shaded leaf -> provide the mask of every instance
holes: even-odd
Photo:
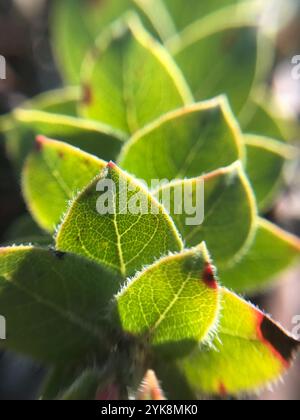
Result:
[[[105,331],[107,324],[106,318],[108,305],[113,295],[119,287],[119,280],[106,272],[99,266],[82,258],[53,251],[29,247],[1,248],[0,253],[0,302],[1,314],[6,318],[7,326],[7,340],[0,342],[1,347],[25,354],[43,362],[51,364],[57,364],[71,360],[96,350],[100,358],[105,355],[109,344]]]
[[[223,288],[222,293],[222,314],[219,327],[218,337],[214,340],[213,345],[196,349],[189,357],[178,363],[179,368],[185,375],[191,386],[200,393],[217,394],[223,396],[254,392],[280,379],[290,365],[292,356],[299,347],[300,343],[289,335],[269,318],[252,306]]]
[[[175,252],[182,249],[182,242],[172,221],[164,210],[139,183],[118,168],[111,162],[104,173],[94,180],[78,197],[71,206],[58,232],[56,240],[58,249],[72,252],[85,256],[109,267],[125,276],[133,275],[144,266],[151,263],[156,259],[170,252]]]
[[[90,55],[83,69],[83,100],[80,108],[82,116],[108,124],[115,128],[131,134],[161,115],[192,101],[189,90],[179,70],[165,49],[150,36],[135,17],[130,17],[126,23],[120,22],[111,28],[110,33],[100,37],[96,47]]]
[[[247,254],[236,264],[231,267],[224,268],[220,267],[219,273],[222,284],[239,292],[255,292],[268,286],[277,277],[284,271],[288,269],[296,260],[300,258],[300,240],[263,219],[260,219],[255,239]]]
[[[297,150],[276,141],[263,137],[246,135],[245,138],[247,149],[247,160],[246,171],[249,177],[255,193],[260,211],[266,211],[271,207],[283,181],[283,170],[287,159],[291,159],[297,154]]]
[[[220,0],[200,1],[195,2],[187,5],[185,0],[164,0],[169,11],[175,23],[178,30],[182,30],[192,23],[208,14],[212,13],[223,7],[238,3],[241,0]]]
[[[43,228],[53,234],[55,229],[60,222],[68,207],[70,201],[94,179],[106,166],[106,162],[96,158],[64,143],[55,141],[39,136],[36,140],[36,146],[35,151],[31,153],[26,163],[23,171],[22,182],[24,196],[31,213],[35,219]]]
[[[226,101],[222,96],[213,100],[189,106],[180,110],[167,114],[133,136],[123,149],[119,161],[121,167],[151,185],[152,180],[171,180],[195,177],[231,164],[243,156],[242,138],[239,129]]]
[[[30,216],[28,214],[20,216],[9,228],[5,233],[4,239],[4,243],[8,245],[9,244],[19,245],[27,243],[43,245],[50,245],[53,241],[51,237],[38,226]]]
[[[177,357],[188,351],[200,341],[209,340],[214,329],[219,310],[219,298],[217,282],[207,252],[206,247],[202,244],[197,248],[164,258],[147,268],[128,283],[117,297],[117,305],[118,315],[122,329],[127,333],[141,337],[157,349],[173,357]]]
[[[253,234],[256,227],[256,203],[250,186],[239,161],[231,166],[224,169],[220,169],[207,175],[189,180],[179,181],[166,185],[155,192],[155,196],[162,202],[167,201],[165,205],[169,211],[187,246],[191,247],[205,241],[218,267],[230,262],[247,251],[253,239]],[[171,206],[167,207],[170,202]]]

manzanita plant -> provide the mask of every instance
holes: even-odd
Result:
[[[190,9],[183,0],[124,1],[114,0],[102,2],[66,0],[54,2],[53,42],[66,82],[82,86],[48,93],[15,110],[3,120],[7,150],[18,173],[22,172],[22,188],[32,219],[19,222],[7,240],[16,245],[0,248],[0,312],[7,320],[8,338],[0,342],[1,347],[27,355],[49,367],[51,371],[41,392],[43,399],[196,399],[205,395],[225,396],[252,393],[278,380],[289,367],[299,342],[262,312],[232,292],[252,293],[265,287],[299,257],[300,241],[261,217],[274,203],[286,160],[293,157],[295,150],[284,141],[280,129],[262,104],[256,105],[251,97],[268,70],[261,64],[260,47],[272,44],[257,25],[260,9],[256,2],[227,0],[195,3]],[[176,206],[188,197],[195,203],[204,182],[205,220],[187,224],[193,216],[188,209]],[[154,188],[152,180],[169,180]]]

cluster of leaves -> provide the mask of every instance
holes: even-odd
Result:
[[[267,111],[250,101],[253,86],[262,80],[264,70],[260,64],[260,47],[269,43],[257,26],[259,10],[255,2],[230,0],[198,2],[189,10],[182,0],[128,1],[112,0],[100,3],[77,0],[55,2],[53,32],[55,50],[66,80],[81,86],[48,93],[25,104],[4,119],[7,149],[17,172],[21,171],[24,196],[33,219],[20,221],[10,234],[16,243],[34,243],[30,245],[9,246],[0,249],[0,311],[7,319],[8,337],[0,346],[31,356],[53,368],[42,393],[43,398],[126,398],[136,391],[146,372],[146,378],[137,397],[162,396],[152,369],[159,379],[168,398],[197,398],[200,394],[233,395],[254,391],[279,379],[289,366],[299,343],[259,310],[230,291],[253,292],[266,286],[299,256],[300,242],[261,217],[272,204],[282,180],[283,166],[295,151],[284,140],[276,124]],[[193,196],[203,179],[205,183],[205,221],[199,226],[186,226],[186,214],[179,215],[172,204],[168,210],[162,204],[163,191],[174,197],[177,187],[188,186]],[[102,215],[97,212],[97,201],[105,194],[97,189],[98,181],[114,180],[117,189],[114,193],[115,213]],[[120,196],[127,196],[127,204],[137,196],[150,211],[135,215],[118,208]],[[176,180],[154,191],[149,189],[153,179]],[[135,14],[126,13],[128,9],[137,11],[142,21]],[[142,186],[136,179],[143,179],[149,187]]]

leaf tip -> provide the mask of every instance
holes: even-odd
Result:
[[[84,84],[82,90],[82,103],[85,105],[90,105],[92,102],[92,91],[90,86],[86,84]]]

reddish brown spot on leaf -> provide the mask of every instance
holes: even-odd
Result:
[[[258,325],[257,330],[259,339],[266,345],[277,358],[281,360],[282,363],[285,368],[289,368],[291,360],[293,356],[295,351],[299,348],[300,342],[291,336],[286,333],[281,327],[266,316],[260,312],[258,314]]]
[[[86,105],[90,105],[92,102],[92,91],[90,86],[86,85],[83,86],[82,98],[82,102]]]
[[[226,388],[223,382],[221,382],[219,386],[219,395],[222,397],[227,397],[228,393]]]
[[[44,144],[45,144],[47,139],[46,138],[45,136],[39,135],[37,136],[36,137],[35,146],[36,150],[40,152],[43,148]]]
[[[213,266],[209,263],[206,263],[202,274],[202,278],[205,283],[209,288],[213,289],[217,289],[218,287],[217,279],[216,278],[215,274],[215,270]]]

